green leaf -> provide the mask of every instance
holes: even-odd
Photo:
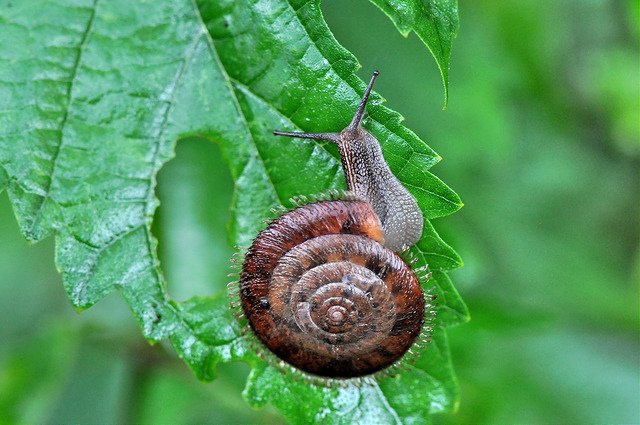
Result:
[[[182,359],[188,363],[199,378],[205,380],[212,380],[215,376],[215,367],[218,362],[251,358],[249,347],[240,333],[239,323],[233,318],[229,308],[229,300],[223,293],[213,297],[197,297],[178,305],[181,319],[186,326],[181,332],[176,332],[171,335],[171,341]]]
[[[452,312],[436,319],[437,334],[415,363],[412,377],[367,379],[364,385],[329,389],[296,382],[260,360],[230,312],[226,295],[197,297],[180,304],[169,299],[150,226],[158,201],[154,194],[158,170],[173,156],[176,140],[194,137],[217,142],[235,183],[230,231],[235,244],[248,245],[259,231],[273,206],[291,206],[290,197],[345,187],[335,148],[307,141],[278,139],[270,134],[273,129],[338,131],[348,123],[365,87],[356,74],[357,60],[336,42],[322,18],[318,1],[268,0],[257,5],[218,0],[149,2],[77,0],[7,2],[0,10],[0,31],[7,42],[0,44],[0,186],[6,184],[23,235],[34,241],[55,233],[56,259],[69,299],[77,309],[86,309],[116,289],[125,297],[147,340],[170,339],[178,354],[203,381],[213,379],[217,362],[242,360],[254,368],[244,393],[253,405],[273,403],[293,422],[369,422],[375,417],[390,422],[425,423],[430,419],[420,414],[449,409],[456,404],[457,391],[441,327],[466,319],[466,309],[443,272],[462,264],[458,256],[435,232],[427,219],[448,215],[462,206],[456,194],[427,170],[441,158],[401,123],[401,116],[381,105],[381,97],[374,93],[364,125],[381,141],[384,155],[393,171],[414,194],[425,213],[425,235],[413,250],[419,266],[428,263],[439,273],[434,281],[442,300],[438,310]],[[430,384],[421,388],[413,378],[420,376]],[[392,384],[408,379],[408,391]]]
[[[270,400],[290,423],[342,424],[346,423],[361,424],[381,423],[390,424],[401,424],[403,420],[388,402],[387,397],[382,391],[377,381],[370,379],[357,385],[349,384],[335,388],[330,388],[311,386],[302,381],[294,381],[288,380],[279,372],[269,367],[255,367],[252,372],[244,395],[254,407],[260,407]],[[272,391],[276,391],[279,397],[273,398]],[[424,417],[422,423],[428,423],[428,417]]]
[[[436,298],[435,303],[437,307],[437,315],[438,321],[449,326],[466,322],[470,320],[469,310],[457,291],[447,273],[440,271],[433,271],[430,281],[435,287],[435,294]]]
[[[448,101],[448,81],[451,50],[453,39],[457,34],[459,24],[457,0],[370,0],[377,6],[392,20],[399,32],[406,37],[411,31],[415,32],[431,52],[439,68],[443,83],[445,95],[444,108]]]
[[[428,419],[430,414],[455,410],[458,396],[458,388],[451,361],[449,348],[444,328],[436,327],[431,341],[414,362],[406,367],[406,372],[393,377],[379,379],[379,385],[390,405],[401,418],[403,423],[419,424],[429,423]]]
[[[442,240],[429,221],[425,220],[423,231],[423,235],[416,245],[411,248],[411,252],[418,257],[420,265],[428,264],[431,270],[451,270],[462,266],[462,261],[457,253],[448,245]]]

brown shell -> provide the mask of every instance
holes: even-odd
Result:
[[[341,200],[315,203],[300,207],[276,219],[255,240],[246,255],[240,278],[240,296],[244,313],[257,337],[278,357],[297,368],[314,375],[335,378],[347,378],[367,375],[386,368],[401,358],[420,334],[424,318],[425,301],[418,279],[408,264],[393,252],[382,246],[383,239],[379,220],[368,203],[356,200]]]

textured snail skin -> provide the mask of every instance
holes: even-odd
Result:
[[[423,229],[423,215],[415,199],[393,174],[384,159],[378,140],[359,125],[354,128],[348,128],[341,132],[336,142],[339,151],[347,185],[350,191],[361,197],[369,202],[380,219],[385,239],[385,246],[396,252],[400,251],[414,244],[420,239]]]
[[[255,240],[246,255],[240,278],[240,293],[243,310],[253,331],[266,347],[286,362],[313,375],[336,378],[347,378],[367,375],[388,367],[402,357],[420,334],[424,318],[424,298],[418,279],[408,264],[392,251],[383,246],[384,239],[379,219],[369,203],[356,200],[334,200],[314,203],[297,208],[273,221]]]

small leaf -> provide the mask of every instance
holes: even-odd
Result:
[[[415,32],[431,52],[439,68],[443,83],[445,95],[444,108],[448,102],[448,81],[451,50],[453,39],[457,34],[459,24],[457,0],[370,0],[377,6],[392,20],[398,30],[406,37],[411,31]]]

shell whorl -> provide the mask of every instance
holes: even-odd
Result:
[[[246,255],[240,278],[240,296],[243,310],[253,331],[264,345],[278,357],[297,368],[313,375],[334,378],[350,378],[374,373],[395,363],[409,348],[420,334],[424,318],[425,301],[418,279],[407,263],[396,254],[385,247],[379,220],[369,203],[358,200],[334,200],[314,203],[297,208],[273,221],[255,240]]]

